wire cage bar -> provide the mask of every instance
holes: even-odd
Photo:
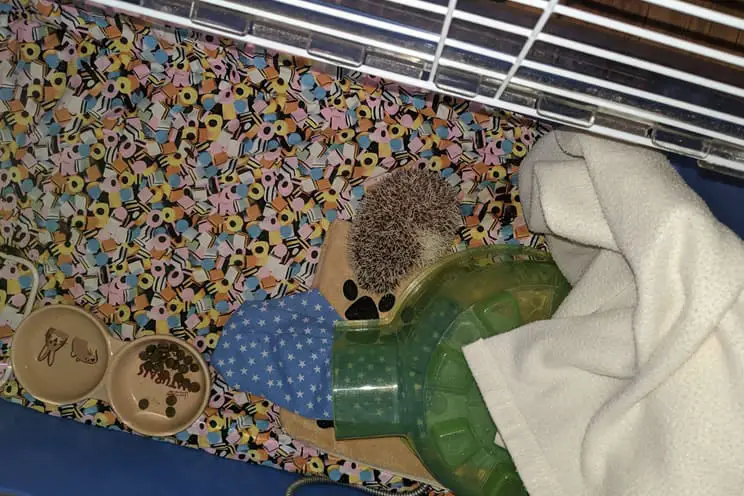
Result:
[[[180,26],[365,73],[429,91],[455,95],[487,105],[580,128],[625,141],[695,157],[704,166],[735,175],[744,175],[744,3],[723,6],[710,0],[646,0],[630,2],[619,0],[138,0],[84,0],[90,4],[171,25]]]

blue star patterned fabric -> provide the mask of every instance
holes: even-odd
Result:
[[[212,363],[233,388],[265,397],[278,405],[308,418],[323,419],[332,419],[331,396],[331,354],[334,321],[339,319],[339,315],[316,288],[307,292],[259,303],[246,302],[232,316],[225,327],[219,343],[213,355]]]

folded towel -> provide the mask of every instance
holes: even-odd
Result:
[[[558,131],[545,136],[533,149],[520,167],[520,194],[531,231],[545,233],[556,262],[574,287],[553,318],[465,346],[465,354],[492,416],[532,496],[665,495],[744,495],[744,243],[718,221],[659,153],[578,133]]]

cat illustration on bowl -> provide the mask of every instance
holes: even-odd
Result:
[[[45,338],[45,343],[37,357],[37,361],[42,361],[46,360],[48,366],[52,366],[55,360],[56,352],[64,346],[68,340],[68,335],[65,333],[55,328],[51,327],[46,331]]]
[[[97,349],[93,348],[92,352],[87,341],[77,337],[73,337],[71,355],[76,361],[91,365],[98,363],[98,356]]]

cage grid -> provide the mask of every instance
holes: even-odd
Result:
[[[744,1],[630,0],[126,0],[84,0],[90,4],[163,23],[188,28],[387,79],[424,90],[449,94],[490,106],[589,130],[595,133],[697,158],[701,166],[736,175],[744,175]]]

